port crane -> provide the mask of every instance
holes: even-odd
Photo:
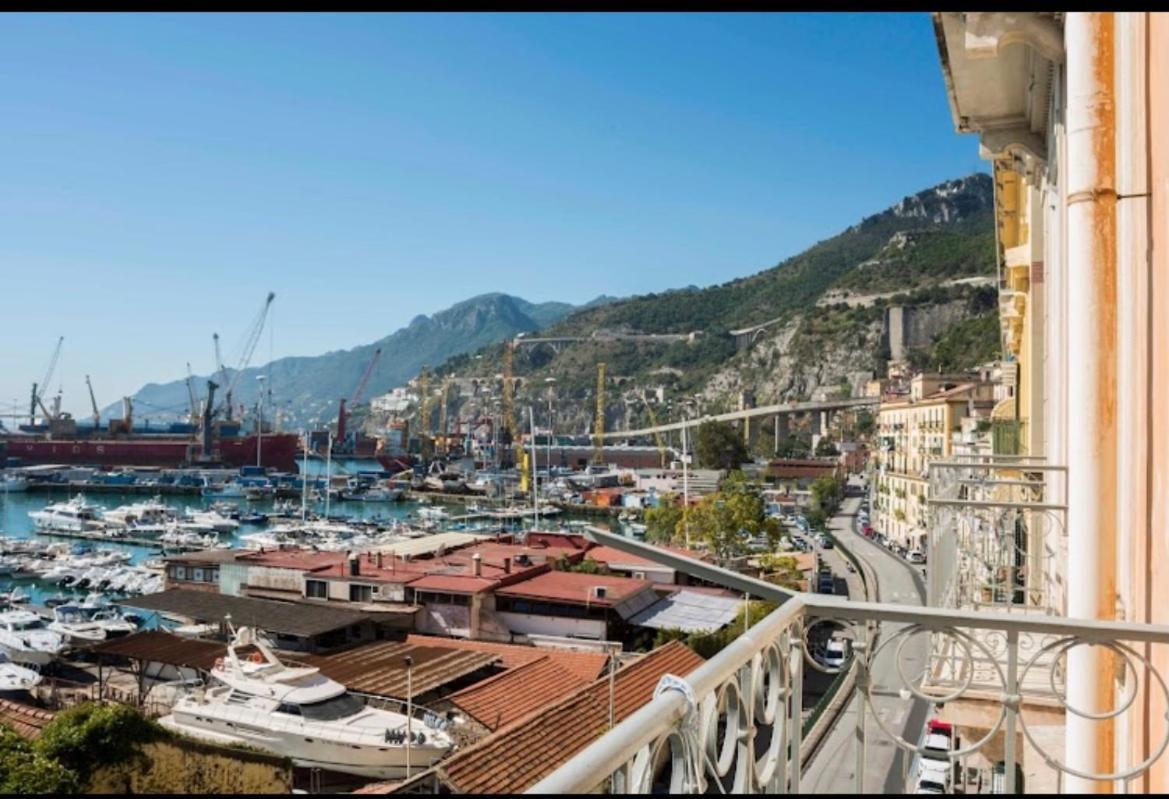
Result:
[[[503,362],[502,387],[502,427],[505,435],[501,439],[503,444],[510,445],[516,436],[517,425],[514,408],[514,378],[513,371],[514,341],[510,340],[505,343],[502,358]]]
[[[220,381],[216,386],[228,386],[228,378],[221,354],[220,341],[219,335],[217,332],[213,334],[213,341],[215,364]],[[232,418],[233,410],[229,391],[227,395],[226,417],[229,422]]]
[[[262,307],[253,321],[242,349],[238,365],[229,379],[223,366],[220,354],[218,333],[213,336],[216,353],[216,360],[219,367],[221,379],[226,381],[224,388],[225,401],[224,399],[225,418],[229,421],[233,419],[232,403],[234,390],[242,373],[247,367],[258,343],[271,305],[275,297],[275,292],[269,292]]]
[[[194,378],[190,363],[186,362],[187,372],[186,385],[188,393],[190,406],[189,417],[190,422],[193,426],[198,423],[199,415],[198,402],[193,382]]]
[[[100,412],[95,397],[90,377],[87,373],[85,380],[91,402],[93,412],[94,428],[96,432],[100,427]]]
[[[336,440],[344,447],[347,432],[346,428],[349,415],[360,400],[364,392],[382,353],[382,349],[378,347],[367,365],[353,393],[348,401],[348,410],[345,398],[341,398],[340,403],[337,424],[337,435]]]
[[[48,387],[57,366],[64,338],[62,335],[57,342],[45,374],[40,383],[33,383],[31,395],[29,415],[30,415],[30,425],[35,424],[36,409],[39,405],[47,420],[55,418],[54,414],[50,412],[43,402],[42,393]]]

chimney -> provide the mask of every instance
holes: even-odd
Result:
[[[361,573],[359,567],[360,561],[360,557],[356,554],[349,554],[349,576],[357,576]]]
[[[602,586],[594,586],[594,598],[602,599],[606,597],[606,587]]]
[[[503,567],[505,574],[511,574],[511,558],[506,556],[503,560]]]
[[[475,553],[472,557],[472,575],[476,577],[481,576],[482,558],[479,553]]]
[[[380,571],[383,567],[383,553],[379,550],[376,554],[376,566]]]

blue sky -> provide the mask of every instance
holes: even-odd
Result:
[[[149,382],[179,378],[190,360],[197,374],[211,370],[211,332],[219,331],[230,358],[268,290],[276,291],[272,336],[265,334],[254,359],[323,352],[373,341],[411,320],[478,293],[503,290],[533,300],[587,301],[599,294],[626,295],[691,284],[706,285],[753,273],[924,187],[984,168],[974,141],[953,133],[928,14],[541,15],[5,15],[0,18],[0,290],[4,298],[0,407],[26,403],[30,383],[41,378],[58,334],[67,337],[56,379],[75,414],[88,408],[83,375],[91,374],[102,405]]]

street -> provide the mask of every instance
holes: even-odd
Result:
[[[856,531],[854,522],[862,499],[850,496],[843,502],[840,513],[830,521],[831,532],[861,560],[867,562],[876,575],[876,595],[871,600],[894,604],[920,605],[924,603],[925,589],[919,571]],[[861,695],[857,693],[842,712],[801,777],[801,791],[808,793],[853,793],[856,789],[857,702]],[[873,707],[887,726],[909,741],[916,741],[924,726],[929,706],[924,701],[902,699],[898,693],[903,688],[890,645],[873,664]],[[904,793],[906,774],[911,756],[887,738],[872,717],[872,709],[866,708],[865,736],[867,740],[863,791],[871,793]],[[924,667],[927,638],[921,634],[912,638],[901,653],[906,675],[918,675]],[[841,569],[850,579],[850,596],[862,601],[858,579],[846,571],[841,562]],[[886,624],[881,627],[881,640],[905,625]]]

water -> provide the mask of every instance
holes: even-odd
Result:
[[[131,555],[131,563],[138,564],[161,553],[158,548],[115,541],[76,539],[38,534],[29,513],[53,503],[67,501],[78,492],[66,488],[48,491],[0,493],[0,537],[17,538],[36,538],[47,541],[88,544],[95,548],[111,548],[128,551]],[[328,515],[367,519],[378,519],[388,523],[394,520],[410,521],[420,507],[435,507],[442,504],[452,517],[467,515],[463,504],[431,503],[426,505],[412,501],[386,502],[330,501]],[[14,583],[11,578],[0,577],[0,589],[9,591],[14,584],[32,596],[31,603],[43,605],[46,598],[59,594],[72,595],[57,585],[43,584],[38,580],[23,579]],[[86,495],[88,501],[108,509],[150,499],[147,494],[103,493]],[[199,496],[168,496],[161,497],[161,501],[173,507],[209,510],[216,500]],[[271,513],[275,504],[274,500],[253,501],[241,500],[225,500],[246,512]],[[219,540],[243,548],[238,536],[262,530],[267,526],[242,523],[236,532],[220,534]],[[491,521],[491,527],[481,531],[532,529],[532,521],[530,516],[510,522]],[[563,522],[573,518],[570,514],[561,514],[542,523],[540,529],[559,529]],[[325,512],[324,501],[309,507],[318,513]],[[460,529],[458,524],[445,523],[442,529]],[[71,594],[80,599],[86,592]],[[594,524],[600,520],[588,519]]]

